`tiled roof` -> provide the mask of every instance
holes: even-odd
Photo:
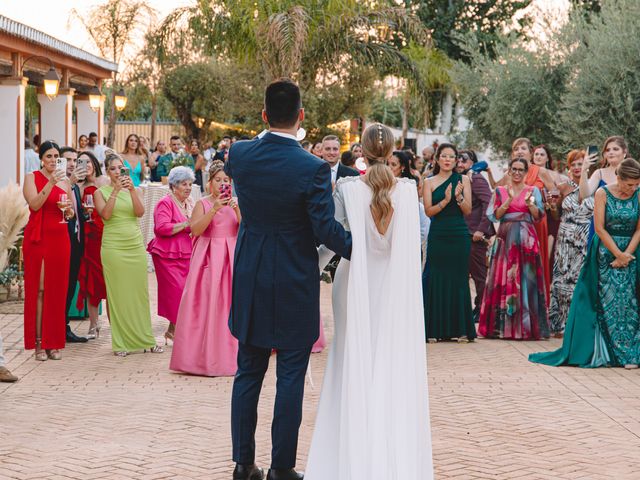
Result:
[[[92,54],[53,37],[40,31],[4,16],[0,15],[0,31],[27,41],[56,51],[64,54],[68,56],[94,65],[113,72],[117,71],[118,67],[117,64]]]

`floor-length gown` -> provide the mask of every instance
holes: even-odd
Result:
[[[525,187],[518,195],[514,197],[507,210],[500,220],[500,225],[494,242],[491,248],[487,280],[480,312],[478,333],[486,338],[498,338],[523,340],[549,338],[549,330],[543,272],[544,267],[534,227],[534,220],[525,201],[526,194],[531,190],[540,214],[545,214],[540,191],[534,187]],[[486,214],[493,222],[498,221],[494,213],[509,198],[506,187],[498,187]]]
[[[91,305],[96,306],[100,305],[101,300],[106,299],[106,287],[103,272],[101,254],[102,240],[104,225],[102,219],[94,207],[91,216],[91,221],[84,224],[85,240],[85,245],[78,279],[79,283],[79,287],[76,306],[79,310],[83,308],[85,300],[88,300]],[[84,189],[83,198],[83,204],[88,194],[95,196],[96,186],[89,186]]]
[[[550,296],[551,274],[551,268],[549,260],[548,221],[546,215],[542,219],[534,223],[534,227],[537,235],[540,248],[540,256],[542,260],[545,291],[547,300],[547,305]],[[541,194],[544,194],[545,187],[539,175],[540,166],[530,164],[524,181],[525,185],[537,187]]]
[[[207,376],[234,376],[237,369],[237,341],[232,335],[228,326],[231,298],[233,263],[239,223],[235,211],[229,207],[223,207],[214,216],[212,221],[203,233],[194,240],[191,262],[178,312],[170,368],[171,370]],[[202,200],[205,213],[214,208],[207,197]]]
[[[569,185],[574,189],[563,199],[561,219],[556,242],[549,314],[550,332],[556,334],[563,332],[565,326],[573,292],[581,270],[587,250],[587,242],[593,211],[593,196],[580,203],[578,185],[569,180]]]
[[[101,256],[106,287],[112,338],[112,347],[114,352],[127,352],[153,348],[156,344],[151,325],[147,270],[147,259],[141,231],[134,210],[131,196],[138,193],[121,190],[117,196],[111,217],[104,222]],[[110,186],[104,186],[98,189],[107,200],[114,189]]]
[[[371,190],[358,176],[338,180],[335,198],[337,219],[352,231],[353,249],[351,261],[342,260],[337,269],[333,294],[335,333],[330,349],[305,477],[306,480],[399,480],[412,479],[429,480],[433,478],[422,299],[420,283],[420,231],[416,189],[413,180],[400,179],[391,194],[394,210],[393,217],[386,233],[379,234],[370,211]]]
[[[609,265],[615,258],[596,234],[592,239],[571,303],[562,347],[556,351],[536,353],[529,356],[530,361],[552,366],[569,365],[588,367],[635,365],[640,364],[640,315],[638,297],[638,288],[640,280],[640,262],[632,260],[626,268],[614,268]],[[605,228],[621,251],[625,251],[637,227],[640,211],[638,193],[627,199],[617,199],[606,186],[602,188],[606,193]],[[638,259],[640,248],[636,248],[634,255]]]
[[[473,320],[469,284],[469,260],[471,248],[471,237],[462,212],[453,195],[457,184],[462,181],[460,174],[454,173],[431,193],[433,206],[443,200],[448,186],[452,186],[452,199],[441,212],[432,217],[427,244],[427,252],[428,278],[424,303],[424,313],[427,338],[446,339],[465,337],[472,339],[477,336]]]
[[[59,195],[67,193],[56,185],[52,189],[45,202],[38,211],[30,210],[30,217],[24,231],[23,245],[25,294],[24,311],[24,336],[25,350],[34,349],[36,345],[36,312],[41,270],[44,270],[44,293],[41,326],[41,349],[61,349],[65,347],[66,323],[66,300],[68,283],[70,256],[70,242],[66,223],[60,223],[62,219],[62,212],[57,206]],[[50,180],[39,171],[34,171],[35,187],[39,193]]]

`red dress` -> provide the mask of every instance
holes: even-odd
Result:
[[[70,262],[70,243],[67,223],[60,223],[63,215],[57,205],[59,195],[67,192],[55,185],[41,208],[37,211],[30,210],[30,217],[24,232],[23,246],[25,295],[24,314],[24,334],[25,350],[34,349],[36,345],[36,312],[41,269],[44,268],[44,294],[41,327],[41,349],[61,349],[65,347],[66,331],[66,302]],[[34,171],[35,187],[39,193],[49,181],[40,171]]]
[[[93,209],[91,216],[91,222],[84,222],[85,241],[84,252],[78,277],[79,287],[76,306],[79,311],[83,309],[85,299],[88,299],[90,304],[97,307],[103,299],[106,299],[106,287],[103,274],[101,255],[101,247],[104,224],[96,209]],[[85,188],[82,200],[83,204],[87,195],[91,195],[95,198],[96,186],[90,186]]]

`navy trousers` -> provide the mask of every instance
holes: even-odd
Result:
[[[305,376],[312,347],[303,349],[289,350],[277,350],[277,375],[275,407],[271,433],[272,437],[272,457],[271,468],[278,469],[295,468],[299,428],[301,423]],[[238,464],[253,464],[255,460],[255,433],[257,422],[257,409],[261,389],[271,354],[271,349],[263,348],[240,343],[238,353],[238,368],[234,381],[232,397],[232,425],[233,459]]]

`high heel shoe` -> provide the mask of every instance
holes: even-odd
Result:
[[[41,340],[40,338],[36,338],[35,356],[35,360],[38,361],[45,361],[49,358],[46,352],[46,351],[41,348]]]
[[[165,345],[168,345],[168,343],[170,340],[173,344],[174,338],[174,333],[167,331],[164,334],[165,341]]]
[[[150,352],[151,353],[163,353],[164,351],[163,347],[159,345],[155,345],[148,350],[146,349],[144,349],[144,353]]]
[[[61,360],[61,354],[59,350],[55,349],[51,350],[46,350],[46,354],[50,360]]]
[[[99,320],[94,326],[90,326],[90,327],[86,336],[86,338],[91,339],[95,339],[99,338],[101,326],[99,322]]]

